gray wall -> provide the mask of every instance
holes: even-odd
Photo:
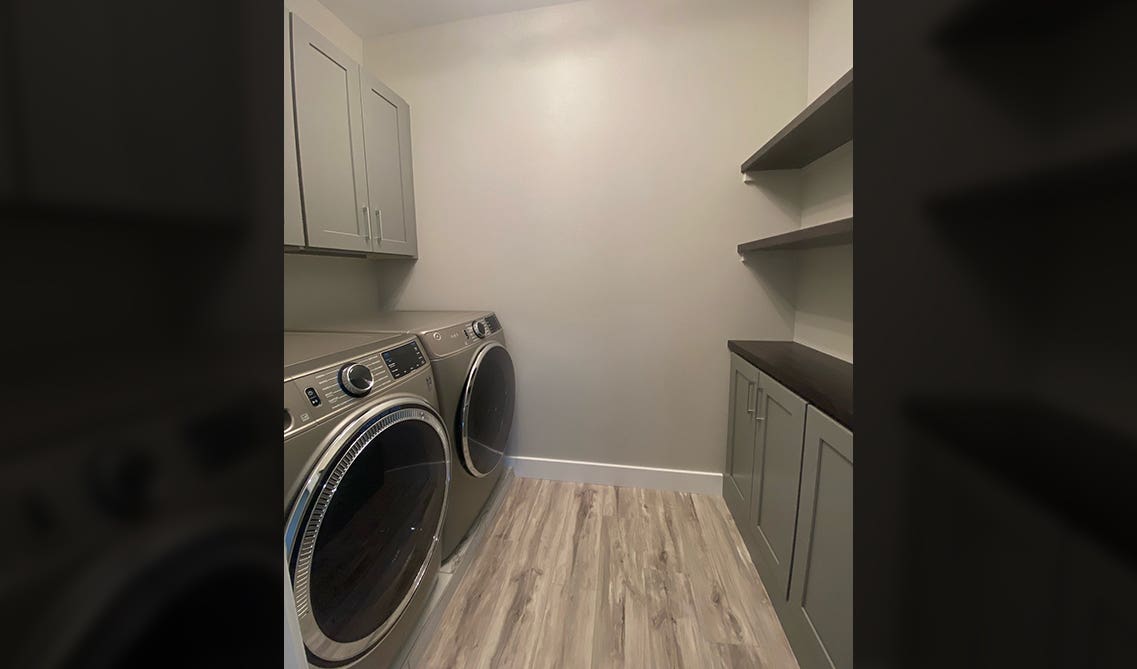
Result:
[[[799,225],[798,217],[761,190],[742,185],[737,165],[805,104],[808,6],[796,0],[587,0],[564,5],[450,23],[367,40],[364,64],[411,104],[420,259],[413,266],[376,263],[382,288],[375,302],[404,308],[491,308],[503,318],[517,365],[519,389],[514,451],[521,455],[718,472],[724,457],[728,371],[727,338],[789,339],[794,335],[792,267],[775,259],[758,267],[739,262],[737,243]]]
[[[386,293],[382,288],[382,269],[380,261],[357,258],[284,254],[285,324],[296,321],[310,322],[312,318],[325,317],[333,318],[353,313],[374,311],[383,306]]]
[[[807,101],[812,101],[850,68],[853,61],[853,0],[809,0],[808,25],[809,23]]]
[[[797,254],[794,340],[848,361],[853,361],[853,251],[851,245],[814,250]],[[811,101],[853,66],[853,0],[808,0],[808,56],[807,99]],[[801,226],[808,226],[853,214],[853,147],[851,142],[803,169],[801,177]]]
[[[356,62],[363,63],[363,39],[350,28],[326,6],[317,0],[285,0],[285,10],[293,12],[335,44],[341,50]]]
[[[848,361],[853,361],[853,246],[849,245],[804,251],[796,254],[796,272],[794,340]],[[853,215],[853,141],[805,167],[801,175],[802,227]]]

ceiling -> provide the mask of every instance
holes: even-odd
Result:
[[[574,0],[320,0],[354,32],[365,39],[378,35],[405,31],[425,26],[481,16],[567,3]]]

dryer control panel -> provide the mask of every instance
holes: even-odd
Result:
[[[483,317],[448,327],[428,332],[423,335],[423,340],[432,358],[441,358],[461,350],[467,346],[477,342],[486,337],[500,331],[502,327],[495,314],[490,313]]]

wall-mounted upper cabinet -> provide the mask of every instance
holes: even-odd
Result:
[[[405,101],[377,80],[361,71],[361,67],[305,22],[291,14],[291,94],[305,250],[417,257],[411,166],[409,107]],[[286,201],[285,243],[295,236],[295,222],[289,220]]]
[[[362,106],[368,194],[371,220],[373,225],[375,250],[384,253],[414,256],[417,252],[410,142],[409,107],[404,100],[374,77],[365,73],[362,77]]]
[[[284,156],[284,246],[289,247],[303,247],[305,243],[304,227],[301,201],[293,101],[290,28],[290,17],[286,13],[283,20],[284,38]]]

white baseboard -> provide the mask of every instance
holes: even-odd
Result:
[[[682,470],[604,463],[518,456],[506,456],[507,464],[513,468],[515,475],[520,477],[667,490],[721,496],[722,488],[722,474],[717,472]]]

